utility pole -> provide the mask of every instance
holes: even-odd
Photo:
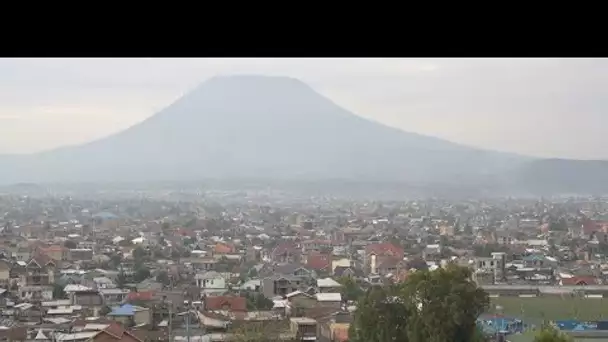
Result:
[[[171,342],[172,342],[172,305],[169,305],[169,311],[168,328],[168,341]]]
[[[190,317],[191,309],[190,311],[191,303],[190,301],[186,312],[186,326],[187,342],[191,342],[190,339]]]

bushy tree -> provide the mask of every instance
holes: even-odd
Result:
[[[245,295],[247,305],[247,309],[253,311],[263,311],[272,309],[274,305],[273,301],[267,298],[261,293],[256,293],[246,292]]]
[[[476,320],[489,306],[489,295],[471,280],[471,273],[470,269],[451,264],[446,267],[432,271],[414,272],[409,276],[402,289],[401,298],[407,301],[410,310],[408,335],[411,342],[470,342],[476,334]]]
[[[145,280],[150,277],[150,270],[146,267],[142,265],[138,265],[135,270],[134,278],[135,282],[141,282]]]
[[[66,240],[64,243],[64,247],[68,248],[69,249],[73,249],[77,248],[77,243],[71,240]]]
[[[166,286],[170,284],[170,280],[168,274],[168,272],[163,270],[164,271],[161,271],[157,274],[156,279],[157,282],[161,283]]]
[[[53,299],[63,299],[67,298],[67,296],[64,290],[63,286],[62,286],[58,284],[54,284],[53,287]]]
[[[487,293],[477,286],[470,278],[470,269],[451,264],[444,268],[432,271],[417,271],[411,274],[404,283],[383,287],[372,287],[359,301],[349,336],[350,342],[382,342],[386,341],[429,342],[463,342],[482,341],[483,337],[477,329],[476,320],[489,306],[489,299]]]
[[[342,298],[345,300],[352,300],[354,301],[359,299],[364,293],[364,292],[354,279],[350,277],[342,277],[337,280],[342,286],[341,291]]]
[[[533,342],[572,342],[573,340],[571,337],[565,334],[550,326],[546,326],[538,332],[534,338]]]
[[[410,308],[405,303],[400,296],[400,289],[396,286],[385,287],[374,286],[359,300],[353,323],[349,333],[349,341],[354,342],[383,342],[387,341],[402,342],[408,342],[408,337],[407,328]]]

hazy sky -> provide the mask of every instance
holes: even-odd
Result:
[[[152,115],[198,84],[215,75],[238,74],[286,75],[299,78],[352,112],[405,130],[438,137],[470,145],[537,156],[608,159],[608,76],[608,60],[601,59],[290,59],[0,59],[0,153],[32,152],[92,140],[126,128]]]

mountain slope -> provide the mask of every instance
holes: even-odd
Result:
[[[520,187],[534,194],[552,195],[557,194],[586,194],[599,195],[608,194],[608,161],[598,160],[578,160],[556,159],[542,159],[531,161],[522,165],[517,174]]]
[[[5,182],[80,181],[191,180],[207,178],[341,179],[405,181],[418,182],[473,182],[480,178],[503,173],[507,170],[514,170],[530,159],[510,154],[486,151],[456,144],[439,139],[401,131],[357,116],[338,106],[300,81],[284,77],[244,76],[229,76],[210,79],[160,112],[141,123],[119,133],[84,145],[62,148],[34,155],[6,157],[0,165],[0,176]]]

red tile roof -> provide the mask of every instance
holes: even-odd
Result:
[[[290,252],[295,252],[297,249],[297,244],[296,244],[292,242],[286,242],[284,243],[279,244],[273,249],[272,253],[273,255],[282,254],[289,251]]]
[[[565,278],[561,279],[561,284],[564,285],[568,286],[577,285],[596,285],[600,284],[600,283],[597,278],[596,278],[592,276],[574,276],[576,277],[569,278]]]
[[[94,336],[92,340],[95,341],[97,337],[105,333],[117,340],[134,340],[143,342],[143,340],[137,336],[130,332],[126,330],[123,326],[116,322],[111,322],[108,327],[100,331],[100,333]]]
[[[384,242],[386,243],[372,244],[366,246],[366,254],[374,253],[378,255],[388,255],[396,257],[402,259],[404,256],[404,250],[400,247],[388,242]]]
[[[151,290],[150,291],[130,292],[127,296],[127,301],[151,301],[154,297],[155,292]]]
[[[235,248],[232,245],[224,243],[221,243],[217,242],[214,248],[215,253],[219,253],[223,254],[234,253]]]
[[[206,297],[204,303],[205,301],[205,310],[215,311],[216,310],[242,311],[246,311],[246,300],[244,297],[226,296],[214,296],[210,297]]]
[[[319,253],[310,254],[307,258],[306,266],[311,269],[319,271],[320,270],[330,269],[329,268],[331,264],[331,258],[327,255]]]

